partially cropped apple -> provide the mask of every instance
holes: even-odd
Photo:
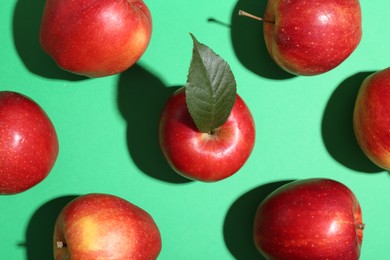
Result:
[[[252,115],[246,104],[236,92],[235,83],[233,76],[227,64],[206,46],[200,43],[193,37],[194,43],[193,57],[186,86],[176,91],[168,100],[162,112],[159,125],[159,134],[160,146],[165,157],[172,168],[181,175],[190,179],[208,182],[218,181],[226,178],[237,172],[245,163],[253,150],[255,139],[255,127]]]
[[[355,104],[353,118],[353,125],[356,138],[358,143],[362,150],[373,163],[386,170],[390,170],[390,138],[389,134],[390,130],[390,68],[387,68],[370,75],[363,81],[358,93]]]
[[[152,260],[157,259],[162,247],[161,236],[158,227],[153,219],[146,211],[131,203],[119,197],[110,194],[92,193],[78,197],[67,204],[60,213],[56,221],[53,239],[54,259],[59,260],[65,259],[84,260],[94,259],[117,260],[121,259],[142,260]]]
[[[47,0],[43,14],[40,35],[41,46],[57,63],[63,69],[74,73],[91,77],[102,77],[119,73],[130,67],[138,61],[146,50],[152,34],[152,23],[150,11],[142,0],[85,0],[81,1],[65,0]]]
[[[330,179],[315,178],[311,179],[297,180],[286,184],[271,193],[259,206],[256,213],[254,223],[254,240],[258,250],[269,260],[321,259],[332,259],[357,260],[360,256],[364,225],[362,221],[362,213],[360,205],[353,192],[342,183]]]
[[[318,0],[306,1],[296,0],[292,1],[276,0],[268,0],[263,19],[263,29],[266,46],[270,55],[277,64],[285,70],[293,74],[310,76],[324,73],[331,70],[339,65],[347,58],[348,58],[357,47],[362,37],[362,18],[359,0]]]
[[[46,178],[52,169],[56,161],[58,155],[59,147],[56,131],[50,119],[43,109],[34,101],[25,95],[16,92],[8,91],[0,91],[0,194],[13,194],[22,192],[31,188],[39,183]]]

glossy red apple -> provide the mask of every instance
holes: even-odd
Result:
[[[226,122],[221,126],[211,132],[206,133],[199,131],[187,109],[185,93],[184,87],[174,93],[169,99],[161,115],[159,127],[159,134],[160,146],[168,162],[175,171],[181,175],[190,179],[211,182],[222,180],[234,174],[242,167],[249,157],[254,147],[255,135],[255,127],[252,115],[248,108],[242,99],[237,94],[233,108]]]
[[[327,259],[358,260],[360,255],[363,233],[362,212],[358,201],[353,192],[342,183],[328,179],[315,178],[313,179],[300,180],[288,183],[271,193],[258,207],[254,222],[254,240],[258,249],[267,259],[272,260],[308,259],[312,260]]]
[[[151,216],[146,211],[123,199],[114,195],[106,194],[93,193],[78,197],[67,204],[60,213],[56,221],[53,239],[54,258],[57,260],[67,259],[82,260],[97,259],[114,260],[153,260],[157,258],[161,250],[162,244],[159,229]]]
[[[54,59],[61,68],[74,73],[91,77],[101,77],[116,74],[125,70],[137,62],[146,50],[152,34],[152,23],[150,11],[142,0],[47,0],[45,6],[41,25],[40,40],[42,48]]]
[[[277,0],[268,0],[264,16],[264,24],[263,31],[267,49],[270,55],[279,66],[290,73],[300,75],[317,75],[331,70],[341,64],[345,59],[351,55],[358,45],[362,36],[362,18],[360,4],[358,0],[313,0],[309,1],[295,0],[291,1]]]
[[[22,192],[33,187],[45,179],[52,169],[57,158],[59,147],[57,135],[54,127],[51,121],[43,109],[33,100],[19,93],[8,91],[0,91],[0,194],[13,194]]]
[[[359,90],[356,101],[354,110],[353,121],[354,130],[358,143],[363,151],[371,161],[383,169],[390,170],[390,138],[389,134],[390,128],[390,68],[385,69],[372,74],[364,80]]]

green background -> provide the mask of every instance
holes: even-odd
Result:
[[[265,196],[288,180],[318,177],[332,178],[346,184],[355,194],[361,203],[365,227],[361,259],[390,259],[388,234],[390,230],[390,174],[369,162],[358,147],[353,135],[351,119],[355,97],[362,80],[370,73],[386,68],[390,63],[390,32],[389,25],[390,9],[387,0],[361,1],[363,16],[363,37],[356,51],[341,65],[328,73],[312,77],[292,76],[281,71],[267,56],[262,36],[262,23],[236,15],[239,8],[262,16],[266,0],[196,0],[146,1],[152,14],[154,29],[150,45],[138,64],[122,74],[98,79],[84,79],[60,70],[40,48],[38,40],[40,20],[45,0],[2,0],[0,11],[0,90],[18,91],[34,99],[48,114],[56,128],[60,144],[59,157],[50,175],[41,183],[28,191],[16,195],[0,196],[0,259],[20,259],[37,260],[52,259],[51,236],[55,219],[61,208],[75,196],[95,192],[110,193],[124,198],[146,210],[152,215],[160,229],[163,243],[160,259],[263,259],[255,250],[251,238],[252,220],[257,206]],[[216,183],[204,183],[186,180],[170,170],[162,156],[157,143],[157,127],[159,115],[166,100],[173,90],[185,83],[191,57],[192,43],[190,32],[224,58],[230,65],[237,81],[238,92],[252,111],[256,124],[257,135],[254,151],[244,167],[234,176]]]

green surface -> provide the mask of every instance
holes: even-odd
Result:
[[[258,204],[264,196],[287,180],[320,177],[332,178],[346,184],[357,196],[362,205],[365,227],[361,260],[390,259],[388,243],[390,204],[390,176],[388,172],[378,169],[363,156],[353,136],[351,121],[354,98],[362,80],[368,73],[389,67],[390,55],[389,47],[390,31],[388,24],[390,9],[387,0],[361,1],[363,16],[363,37],[358,49],[341,65],[327,74],[311,77],[290,77],[276,68],[266,55],[261,35],[262,24],[236,15],[239,7],[260,16],[263,12],[266,0],[250,0],[146,1],[153,16],[154,30],[149,48],[136,66],[123,74],[104,78],[81,80],[71,74],[63,72],[40,50],[38,40],[39,26],[44,0],[2,0],[0,11],[0,81],[0,90],[18,91],[32,98],[44,108],[56,127],[60,143],[59,157],[50,175],[36,187],[20,194],[0,197],[0,259],[15,260],[21,259],[36,260],[51,259],[51,235],[54,221],[59,211],[72,196],[95,192],[102,192],[121,196],[146,210],[153,216],[161,231],[163,243],[160,259],[263,259],[256,252],[252,244],[251,233],[253,215]],[[235,175],[221,182],[209,184],[185,180],[170,170],[161,155],[157,142],[157,125],[159,114],[167,98],[174,88],[185,84],[191,56],[192,44],[190,32],[224,58],[230,65],[236,77],[238,92],[252,111],[256,123],[257,137],[254,150],[246,165]]]

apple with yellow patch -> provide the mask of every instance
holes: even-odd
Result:
[[[74,73],[91,77],[101,77],[116,74],[125,70],[137,62],[146,50],[152,34],[152,23],[150,11],[143,0],[47,0],[45,6],[42,19],[40,35],[41,46],[57,63],[63,69]]]
[[[152,260],[157,258],[161,250],[162,245],[160,232],[152,217],[144,210],[121,198],[113,195],[107,194],[92,193],[78,197],[67,204],[60,213],[56,221],[53,239],[54,257],[57,260],[61,259],[84,260],[95,259],[116,260],[120,259],[145,260]]]

